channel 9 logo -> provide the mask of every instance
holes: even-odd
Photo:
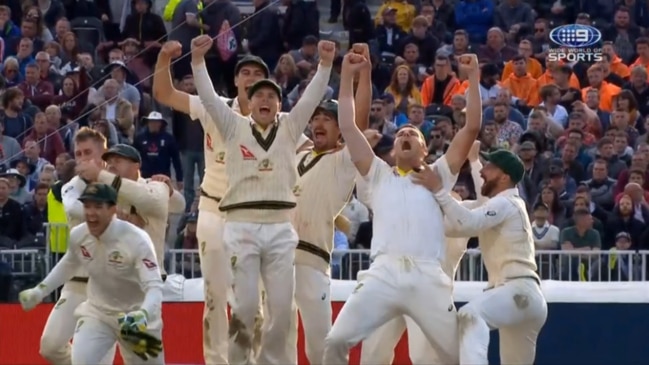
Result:
[[[548,60],[553,61],[578,62],[598,62],[603,60],[601,45],[602,33],[596,28],[588,25],[576,24],[570,24],[557,27],[552,30],[549,35],[550,40],[556,45],[556,48],[551,48],[548,52]]]

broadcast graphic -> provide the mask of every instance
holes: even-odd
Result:
[[[557,48],[552,48],[548,50],[548,60],[552,61],[573,62],[582,62],[591,63],[603,61],[601,44],[602,34],[597,28],[588,25],[576,24],[569,24],[554,28],[549,35],[550,40],[555,44]]]

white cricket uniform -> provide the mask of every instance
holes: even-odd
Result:
[[[74,312],[79,305],[86,300],[86,291],[88,279],[88,273],[83,267],[79,267],[73,278],[64,285],[59,299],[47,319],[40,341],[40,355],[52,364],[71,364],[71,352],[70,339],[73,337],[76,323]],[[81,225],[85,220],[83,205],[78,199],[86,187],[85,181],[76,175],[62,187],[62,201],[70,228]],[[115,351],[114,345],[112,351],[108,352],[101,363],[113,362]]]
[[[169,214],[170,200],[169,187],[166,183],[140,178],[136,181],[120,177],[110,172],[104,170],[99,173],[98,182],[113,186],[118,194],[118,209],[123,211],[127,214],[137,214],[143,219],[145,224],[143,228],[149,235],[154,244],[155,248],[156,256],[160,262],[164,262],[165,246],[167,225]],[[166,278],[166,273],[163,267],[160,267],[162,273]]]
[[[452,296],[452,280],[445,271],[445,263],[447,252],[443,228],[444,221],[440,207],[427,189],[413,183],[410,176],[402,176],[376,156],[365,179],[371,193],[371,205],[374,215],[373,223],[372,256],[374,260],[362,279],[343,307],[326,339],[323,364],[347,364],[349,349],[369,336],[376,330],[393,319],[407,315],[419,326],[444,363],[457,363],[457,319]],[[442,157],[433,164],[441,174],[445,186],[452,186],[457,177],[450,172],[446,159]]]
[[[89,276],[88,297],[75,311],[74,315],[77,319],[72,348],[71,365],[112,364],[112,360],[102,363],[106,354],[114,347],[115,343],[120,343],[121,351],[125,364],[164,364],[164,354],[144,362],[119,341],[119,330],[118,319],[120,314],[142,309],[148,313],[148,331],[154,336],[162,338],[162,319],[161,315],[162,295],[162,280],[152,241],[146,232],[128,222],[119,220],[114,217],[101,237],[92,237],[85,223],[71,229],[68,250],[60,261],[42,282],[48,290],[47,294],[74,276],[80,266],[86,269]]]
[[[460,364],[473,365],[488,365],[487,354],[490,330],[498,329],[500,337],[500,356],[502,364],[533,364],[535,359],[537,337],[547,318],[547,305],[541,290],[535,259],[534,243],[530,221],[524,200],[518,195],[518,190],[514,188],[501,192],[487,201],[484,205],[474,209],[467,209],[459,204],[446,192],[442,191],[435,196],[447,216],[447,234],[454,236],[478,236],[483,260],[488,276],[489,286],[482,294],[461,308],[458,313],[458,321],[460,337]]]
[[[296,148],[310,117],[324,95],[331,68],[320,66],[297,105],[286,115],[279,115],[273,124],[261,131],[250,117],[244,117],[234,112],[216,94],[210,81],[205,64],[192,65],[196,87],[202,102],[222,136],[226,147],[226,167],[229,183],[228,188],[219,205],[220,210],[226,212],[223,242],[232,252],[233,288],[230,303],[232,311],[230,326],[231,340],[229,346],[231,364],[254,362],[252,355],[255,318],[260,303],[259,286],[259,275],[263,279],[267,294],[267,303],[271,317],[269,324],[263,327],[264,336],[258,358],[260,363],[283,364],[290,361],[290,356],[286,351],[286,344],[292,321],[291,306],[294,294],[294,252],[298,239],[291,222],[291,211],[296,205],[292,189],[296,183],[297,175],[294,162]]]
[[[363,342],[361,350],[361,357],[360,361],[362,365],[387,364],[392,364],[394,356],[394,349],[407,328],[409,353],[412,365],[444,364],[422,331],[410,317],[403,316],[394,319],[382,326]],[[445,264],[445,271],[451,279],[455,278],[456,271],[465,252],[469,237],[447,237],[446,242],[447,250]],[[479,206],[485,200],[479,195],[483,182],[479,172],[482,168],[480,161],[473,161],[471,165],[471,173],[475,188],[478,194],[478,199],[461,201],[462,205],[470,209]],[[451,177],[443,179],[446,189],[452,189],[455,180]],[[357,279],[361,281],[365,276],[366,271],[360,271]],[[443,173],[444,169],[439,171]]]
[[[198,96],[189,94],[189,114],[192,119],[200,122],[204,132],[205,174],[200,188],[201,194],[199,201],[199,212],[196,232],[200,247],[199,252],[202,274],[205,279],[204,291],[205,303],[203,318],[203,350],[206,363],[211,364],[228,364],[228,330],[227,303],[226,294],[231,284],[230,254],[223,243],[223,231],[224,221],[222,212],[218,209],[220,201],[227,189],[228,183],[225,164],[226,147],[219,132]],[[260,328],[264,318],[261,304],[254,325],[259,328],[255,332],[253,350],[257,355],[261,339]],[[234,97],[231,101],[231,109],[240,114],[238,99]],[[308,141],[307,137],[302,135],[299,146]],[[260,280],[260,290],[264,289]],[[227,102],[231,99],[221,98]]]
[[[318,154],[309,151],[298,153],[297,169],[300,176],[294,189],[297,200],[297,206],[294,212],[293,222],[299,238],[295,260],[295,297],[294,324],[291,329],[290,339],[287,343],[288,350],[296,356],[291,362],[297,364],[297,333],[298,321],[297,308],[299,310],[305,337],[305,349],[310,365],[321,364],[324,350],[324,340],[331,327],[332,312],[330,294],[330,264],[333,247],[334,221],[347,203],[353,190],[357,170],[351,159],[348,149],[344,147]]]

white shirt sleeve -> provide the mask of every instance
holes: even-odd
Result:
[[[153,243],[146,232],[142,231],[140,235],[141,240],[133,245],[135,249],[135,266],[142,289],[145,293],[145,297],[141,306],[150,316],[160,316],[162,298],[162,290],[163,284],[158,261],[156,257]]]
[[[452,174],[445,155],[443,155],[438,159],[430,166],[432,169],[436,169],[442,180],[443,189],[448,191],[452,190],[456,183],[457,182],[458,174]]]
[[[81,263],[77,256],[76,251],[80,245],[82,240],[85,235],[81,232],[86,229],[84,224],[74,227],[70,232],[68,246],[68,248],[63,256],[42,282],[39,285],[44,298],[45,297],[71,279],[81,265]]]
[[[497,196],[489,200],[483,205],[473,209],[468,209],[444,191],[435,195],[444,212],[448,217],[447,221],[452,227],[445,227],[447,230],[447,236],[456,237],[470,237],[477,236],[484,231],[494,227],[504,222],[511,214],[512,210],[512,206],[506,197]]]

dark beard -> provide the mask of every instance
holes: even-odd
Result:
[[[492,181],[485,181],[481,189],[481,192],[482,196],[487,197],[491,197],[493,193],[497,186],[497,184],[495,181],[491,180]]]

